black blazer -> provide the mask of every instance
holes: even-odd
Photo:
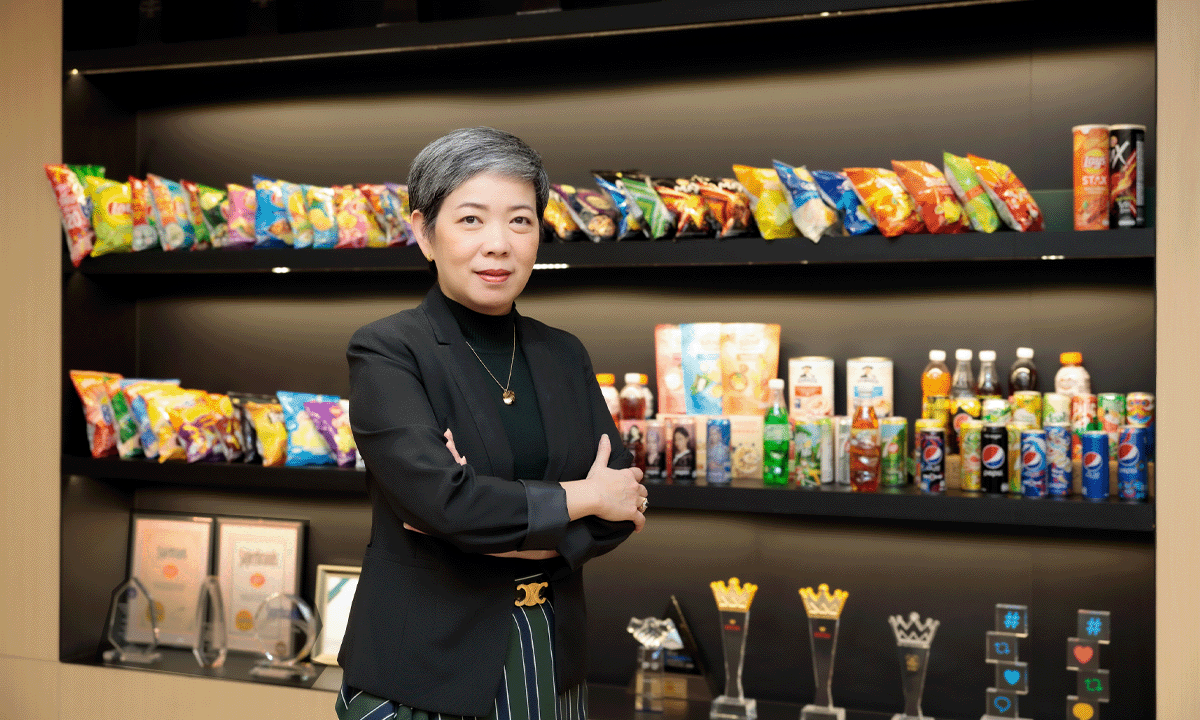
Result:
[[[517,314],[517,334],[531,371],[546,434],[548,465],[543,479],[513,478],[513,454],[490,394],[500,391],[469,349],[440,289],[435,285],[420,305],[359,328],[348,346],[351,422],[357,446],[367,465],[367,482],[373,510],[372,531],[339,657],[347,685],[421,710],[479,717],[490,712],[501,682],[515,596],[514,579],[539,568],[530,561],[489,557],[486,553],[553,548],[562,556],[542,564],[550,573],[555,612],[555,656],[559,689],[566,690],[586,677],[586,622],[581,573],[583,563],[618,546],[633,530],[632,522],[612,523],[592,516],[570,523],[560,481],[584,479],[593,461],[600,435],[607,434],[613,447],[609,466],[623,469],[631,464],[600,391],[587,351],[576,337]],[[448,427],[468,465],[459,466],[445,445],[444,432]],[[404,530],[405,521],[428,535]]]

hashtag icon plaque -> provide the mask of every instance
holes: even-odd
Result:
[[[1101,646],[1110,643],[1110,613],[1106,611],[1079,610],[1077,614],[1077,637],[1067,638],[1067,670],[1077,672],[1077,687],[1075,695],[1068,695],[1066,699],[1066,720],[1099,720],[1099,704],[1108,702],[1110,697],[1109,671],[1100,668],[1099,654]]]
[[[1028,636],[1028,607],[1023,605],[996,604],[994,630],[986,633],[986,661],[995,667],[996,675],[994,686],[986,690],[986,710],[981,720],[1019,719],[1019,698],[1029,692],[1028,664],[1019,660],[1019,640]]]

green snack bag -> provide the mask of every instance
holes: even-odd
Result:
[[[973,229],[980,232],[991,233],[1000,227],[1000,219],[968,159],[944,151],[944,174],[948,183],[964,208]]]
[[[197,187],[203,222],[207,227],[213,248],[223,248],[228,234],[228,224],[221,206],[228,201],[226,191],[203,185],[198,183]]]
[[[631,173],[621,173],[621,181],[631,197],[641,210],[648,226],[653,239],[660,239],[672,235],[678,218],[668,209],[650,183],[648,179],[643,176],[636,176]]]

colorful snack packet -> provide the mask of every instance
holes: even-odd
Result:
[[[255,231],[255,248],[278,248],[291,247],[295,241],[288,215],[284,193],[283,182],[254,174],[253,179],[256,198]]]
[[[716,237],[728,237],[748,232],[753,224],[750,198],[740,183],[733,179],[722,179],[714,180],[701,176],[694,176],[690,179],[696,186],[708,209],[710,215],[716,225]]]
[[[225,244],[225,248],[242,249],[254,247],[256,243],[257,194],[255,189],[233,184],[227,184],[228,209],[225,213],[228,229]]]
[[[652,186],[648,177],[630,172],[622,172],[619,178],[625,190],[641,210],[642,215],[653,239],[671,238],[675,232],[677,221],[676,215],[663,202]]]
[[[228,225],[226,215],[228,204],[226,191],[203,185],[197,185],[199,203],[203,222],[207,228],[211,244],[215,248],[222,248],[227,244],[228,232]]]
[[[158,455],[158,441],[148,414],[147,406],[143,394],[157,387],[168,386],[178,387],[180,383],[179,379],[156,380],[138,379],[121,379],[120,388],[130,412],[136,422],[139,439],[138,443],[141,454],[150,459],[156,459]]]
[[[293,238],[292,247],[299,249],[312,247],[313,242],[313,229],[306,202],[307,190],[311,186],[282,182],[280,183],[287,215]]]
[[[925,161],[893,161],[892,165],[908,193],[915,199],[926,228],[931,233],[961,233],[969,230],[969,221],[945,177],[937,167]]]
[[[106,384],[106,388],[112,413],[116,435],[117,451],[118,456],[124,459],[139,457],[143,454],[141,449],[138,422],[131,410],[125,396],[122,391],[123,378],[114,376],[110,378]]]
[[[593,171],[593,176],[599,187],[609,195],[619,215],[619,220],[615,240],[637,239],[647,237],[648,233],[637,205],[626,192],[616,173],[609,171]]]
[[[145,402],[148,417],[157,441],[158,451],[158,462],[187,461],[187,452],[172,421],[171,411],[192,406],[206,401],[207,393],[201,390],[185,389],[172,386],[159,386],[143,390],[141,394]]]
[[[92,208],[92,224],[96,239],[90,255],[95,256],[117,252],[131,252],[133,247],[133,221],[132,217],[130,188],[128,184],[100,178],[87,177]]]
[[[160,240],[164,251],[182,250],[191,248],[195,239],[194,229],[191,222],[188,202],[182,186],[178,183],[153,174],[147,174],[147,181],[153,201],[152,207],[159,222],[162,234]]]
[[[193,250],[199,250],[207,249],[212,246],[211,237],[200,202],[199,186],[195,182],[184,180],[179,183],[183,190],[187,201],[188,216],[193,228],[194,236]]]
[[[663,203],[677,219],[674,237],[713,235],[715,229],[715,221],[710,216],[706,203],[699,193],[698,186],[689,180],[681,178],[659,178],[651,180],[653,188]]]
[[[365,197],[371,216],[382,231],[383,237],[383,246],[389,247],[407,244],[407,238],[404,233],[406,222],[400,198],[387,184],[360,184],[359,188]]]
[[[791,217],[789,201],[785,190],[774,168],[757,168],[741,165],[734,165],[733,169],[739,182],[746,190],[750,199],[750,206],[762,237],[767,240],[796,237],[800,234]]]
[[[341,400],[337,402],[317,401],[304,402],[304,407],[318,432],[333,452],[338,467],[353,467],[356,462],[356,450],[352,431],[350,426],[347,400]]]
[[[90,215],[85,209],[87,201],[83,187],[75,174],[65,165],[57,165],[45,164],[44,169],[55,193],[60,210],[62,224],[72,264],[77,268],[94,247],[95,236],[90,220]]]
[[[773,164],[780,180],[787,192],[792,210],[791,214],[793,222],[803,235],[814,242],[818,242],[822,235],[841,235],[841,229],[837,212],[825,203],[812,176],[804,166],[794,167],[774,159]]]
[[[287,462],[288,436],[282,406],[277,403],[262,403],[247,401],[245,407],[254,427],[256,451],[264,466],[282,466]]]
[[[117,373],[71,370],[69,374],[83,405],[89,446],[92,457],[99,458],[117,454],[117,427],[110,401],[109,384],[120,380],[122,376]]]
[[[340,398],[336,396],[280,391],[277,396],[284,413],[285,425],[287,429],[287,466],[329,465],[336,464],[332,450],[317,430],[311,417],[303,406],[307,402],[339,402]]]
[[[128,180],[130,188],[132,231],[132,250],[137,252],[159,247],[161,234],[159,222],[153,209],[153,201],[149,187],[143,180],[130,176]]]
[[[578,240],[583,233],[579,226],[571,214],[566,200],[555,188],[551,187],[546,206],[543,215],[543,223],[551,231],[555,238],[561,241],[567,241]]]
[[[948,152],[944,152],[944,176],[963,207],[972,227],[979,232],[991,233],[1000,227],[1000,220],[984,188],[980,183],[970,162],[967,158],[956,156]]]
[[[907,233],[920,233],[925,231],[924,224],[917,209],[915,201],[908,194],[894,171],[882,168],[845,168],[844,172],[870,212],[874,221],[882,234],[888,237],[895,237]]]
[[[844,230],[851,235],[860,235],[876,229],[868,210],[856,192],[853,185],[844,173],[830,171],[814,170],[811,173],[823,200],[832,207],[836,208],[839,212]]]
[[[334,186],[334,204],[338,232],[336,248],[358,248],[367,247],[370,228],[365,198],[360,191],[352,186]]]
[[[395,245],[413,245],[417,243],[411,228],[411,213],[409,201],[408,186],[395,183],[385,183],[386,187],[396,198],[399,205],[401,237],[396,239]]]
[[[194,404],[174,406],[167,408],[172,426],[184,451],[187,463],[228,461],[230,453],[228,445],[232,436],[230,425],[233,409],[228,396],[208,393],[204,393]]]
[[[1012,229],[1020,231],[1044,231],[1044,218],[1036,202],[1025,187],[1006,164],[969,154],[968,159],[1000,218]]]
[[[313,248],[333,248],[337,246],[339,231],[335,221],[336,217],[335,206],[335,193],[333,188],[325,188],[308,186],[306,192],[306,204],[313,230]]]
[[[71,164],[67,166],[74,174],[84,189],[84,195],[86,199],[84,205],[84,210],[87,217],[91,217],[94,209],[89,188],[89,183],[94,181],[105,180],[105,167],[98,165],[79,165]]]
[[[619,214],[608,196],[597,192],[568,185],[552,185],[552,189],[563,198],[568,212],[581,231],[593,242],[616,239]]]
[[[277,399],[273,396],[234,392],[229,392],[228,395],[234,410],[235,421],[234,426],[242,452],[241,461],[246,463],[262,461],[257,446],[257,435],[254,424],[247,405],[251,403],[266,404],[274,404]],[[282,414],[279,421],[282,425]]]

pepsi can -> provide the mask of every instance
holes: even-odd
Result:
[[[1145,500],[1147,496],[1148,476],[1147,460],[1149,432],[1148,428],[1130,425],[1124,425],[1119,432],[1119,442],[1117,454],[1118,497],[1127,500]]]
[[[1021,432],[1020,448],[1021,453],[1020,474],[1022,493],[1025,497],[1034,498],[1041,498],[1047,495],[1048,461],[1047,437],[1045,431],[1040,429],[1026,429]]]
[[[1009,465],[1007,460],[1008,438],[1007,427],[1002,423],[986,423],[981,432],[980,469],[982,490],[986,493],[1002,493],[1007,492],[1009,483]]]
[[[729,485],[732,479],[731,454],[731,424],[729,418],[708,418],[707,424],[706,445],[707,460],[706,465],[706,481],[708,485]]]
[[[1062,497],[1070,494],[1073,470],[1073,464],[1071,458],[1071,431],[1070,424],[1066,422],[1048,423],[1044,429],[1046,433],[1048,469],[1048,479],[1047,488],[1049,496]]]
[[[939,493],[944,492],[945,476],[946,435],[943,428],[924,428],[919,432],[917,440],[920,451],[919,484],[922,492]]]
[[[1108,448],[1109,438],[1108,433],[1102,430],[1084,431],[1080,437],[1081,448],[1082,478],[1082,496],[1088,499],[1099,500],[1107,499],[1109,492],[1109,461]]]

